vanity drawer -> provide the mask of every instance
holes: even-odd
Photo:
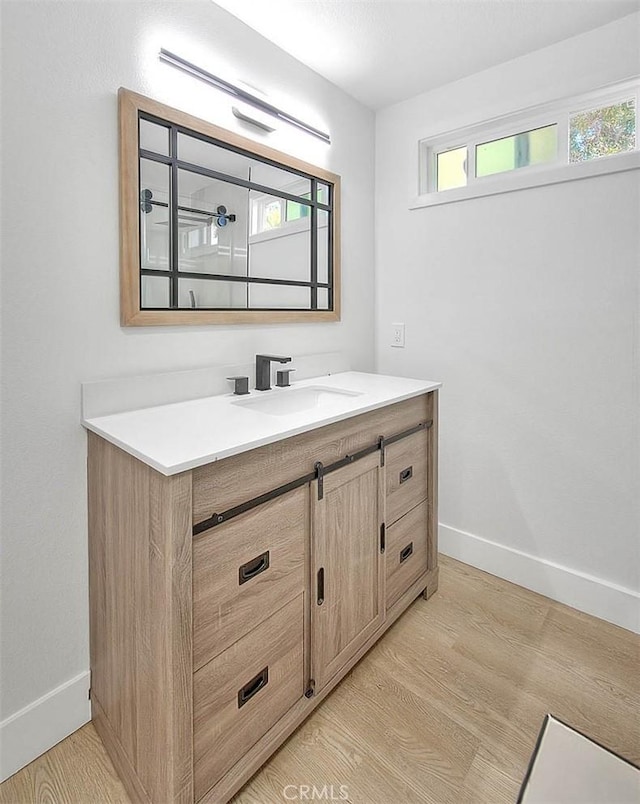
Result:
[[[385,450],[386,494],[386,524],[390,525],[427,498],[428,486],[428,446],[429,430],[422,430],[406,438],[391,444]]]
[[[199,800],[304,694],[303,635],[303,596],[301,594],[194,674],[194,768],[195,800]]]
[[[410,511],[388,528],[387,532],[385,556],[386,566],[386,588],[387,608],[392,606],[418,577],[428,570],[428,502],[424,501]]]
[[[194,671],[199,668],[265,619],[273,611],[302,592],[304,587],[305,544],[307,539],[309,510],[308,487],[301,487],[245,513],[196,537],[193,546],[193,649]]]

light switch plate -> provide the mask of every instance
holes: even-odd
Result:
[[[391,346],[394,347],[404,348],[405,344],[405,323],[392,323],[392,329]]]

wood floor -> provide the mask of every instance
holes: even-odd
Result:
[[[327,787],[324,800],[339,800],[342,793],[352,804],[449,804],[514,804],[544,714],[550,712],[636,763],[640,762],[640,637],[442,556],[440,590],[428,603],[419,598],[333,693],[235,798],[233,804],[277,804],[290,800],[306,800],[301,785]],[[128,804],[128,799],[91,723],[87,725],[0,786],[0,804]]]

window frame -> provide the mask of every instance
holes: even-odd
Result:
[[[640,77],[605,87],[582,95],[565,98],[498,117],[459,129],[420,139],[418,146],[418,194],[410,205],[412,209],[561,182],[640,167],[640,139],[638,132]],[[569,162],[569,119],[579,113],[625,102],[635,100],[636,118],[635,149],[580,162]],[[557,124],[557,151],[555,159],[483,176],[476,176],[476,148],[483,143]],[[467,148],[467,183],[464,187],[437,190],[437,155],[463,146]]]

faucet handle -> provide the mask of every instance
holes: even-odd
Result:
[[[249,380],[248,376],[237,375],[237,376],[227,377],[227,380],[234,382],[234,395],[242,395],[249,394]]]
[[[290,384],[290,374],[296,370],[295,368],[289,368],[287,369],[277,370],[276,375],[276,387],[288,387]]]

